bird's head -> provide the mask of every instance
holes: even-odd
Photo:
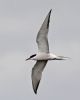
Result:
[[[26,61],[31,59],[37,55],[35,54],[31,55],[28,59],[27,57]]]

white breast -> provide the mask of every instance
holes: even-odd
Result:
[[[33,56],[32,60],[51,60],[57,57],[56,55],[49,53],[39,53],[34,57]]]
[[[31,59],[34,60],[48,60],[49,56],[49,54],[45,53],[39,53],[33,58]]]

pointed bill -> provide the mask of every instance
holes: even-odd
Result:
[[[49,47],[47,35],[48,35],[49,25],[51,12],[53,10],[50,10],[43,23],[39,31],[37,36],[36,41],[38,45],[38,51],[41,52],[49,53]]]
[[[47,59],[46,61],[37,61],[32,70],[32,83],[33,89],[35,93],[36,94],[37,94],[37,90],[41,79],[42,73],[42,72],[44,68],[47,63]]]

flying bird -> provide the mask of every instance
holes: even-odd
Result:
[[[50,17],[52,9],[51,9],[47,15],[39,31],[37,35],[36,41],[38,46],[38,53],[36,54],[31,55],[30,57],[26,59],[26,61],[29,60],[36,60],[36,63],[32,69],[32,76],[31,74],[32,79],[32,83],[33,89],[35,94],[37,94],[37,90],[41,79],[42,73],[49,59],[50,60],[64,60],[68,57],[60,56],[58,56],[54,54],[49,52],[49,48],[48,37],[49,25],[50,21]]]

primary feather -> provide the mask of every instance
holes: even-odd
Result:
[[[39,52],[43,52],[48,53],[49,51],[49,46],[47,37],[49,28],[49,24],[50,20],[51,10],[50,11],[46,17],[39,31],[37,36],[36,41],[38,45],[38,48]]]
[[[42,73],[42,72],[44,68],[47,63],[47,60],[44,61],[40,60],[42,61],[37,61],[33,68],[32,69],[32,81],[33,89],[36,95],[38,87],[41,79]]]

